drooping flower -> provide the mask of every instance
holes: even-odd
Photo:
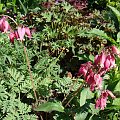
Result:
[[[16,33],[12,32],[9,34],[10,42],[14,43],[15,35],[15,34]]]
[[[25,31],[25,27],[18,27],[18,31],[19,39],[22,40],[24,39]]]
[[[31,36],[31,32],[29,28],[27,27],[18,27],[18,30],[15,31],[10,33],[9,36],[11,42],[14,43],[14,39],[21,40],[21,42],[24,38],[25,34],[26,34],[28,38],[31,38],[32,34]]]
[[[94,60],[94,64],[97,66],[101,66],[99,67],[104,68],[104,63],[106,59],[106,55],[103,51],[100,55],[96,55]]]
[[[88,73],[87,74],[85,79],[86,83],[90,86],[90,90],[93,91],[96,89],[101,89],[102,87],[102,78],[100,74],[98,74],[94,73],[92,69],[89,69]]]
[[[95,74],[94,76],[94,80],[96,85],[96,89],[101,89],[102,87],[102,80],[103,80],[100,74]]]
[[[108,90],[106,90],[109,96],[114,99],[116,98],[112,92]]]
[[[107,90],[104,91],[103,90],[100,96],[96,101],[95,107],[96,109],[100,108],[101,110],[105,110],[104,109],[106,106],[107,101],[108,97],[109,96],[113,98],[114,100],[115,97],[111,91]]]
[[[88,74],[87,74],[85,79],[86,83],[90,86],[90,90],[93,91],[94,91],[96,84],[94,78],[94,73],[91,68],[90,70],[89,68]]]
[[[15,32],[10,32],[9,36],[10,40],[10,42],[14,43],[14,39],[19,39],[19,36],[17,31],[13,31]]]
[[[105,69],[108,70],[114,67],[115,67],[115,59],[113,55],[108,55],[106,58],[104,65]]]
[[[0,20],[0,31],[5,33],[9,30],[11,29],[11,28],[7,20],[6,21],[6,17],[2,17]]]
[[[78,76],[83,75],[85,77],[87,73],[89,68],[92,67],[92,62],[86,62],[88,63],[81,64],[78,74]]]
[[[119,49],[115,46],[111,46],[112,53],[115,54],[120,55],[120,50],[117,50]]]

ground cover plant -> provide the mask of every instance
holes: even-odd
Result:
[[[33,0],[31,3],[31,0],[1,0],[0,3],[0,119],[3,120],[97,120],[119,120],[120,116],[120,14],[119,1],[113,0]]]

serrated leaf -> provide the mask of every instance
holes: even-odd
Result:
[[[76,120],[85,120],[88,114],[88,112],[79,112],[81,113],[77,113],[74,118]]]
[[[36,108],[33,110],[38,111],[50,112],[53,111],[64,112],[64,108],[60,102],[47,102],[45,103],[44,103],[40,105]]]

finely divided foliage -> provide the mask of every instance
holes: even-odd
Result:
[[[119,2],[114,1],[102,0],[98,1],[94,0],[36,0],[30,1],[32,0],[6,0],[8,1],[1,0],[0,3],[0,56],[0,119],[3,120],[97,120],[95,119],[104,120],[114,120],[119,119],[120,115],[120,53],[119,49],[120,43],[120,21]]]

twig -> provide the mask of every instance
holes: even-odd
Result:
[[[71,92],[67,92],[69,93],[67,94],[66,95],[62,101],[63,104],[64,102],[68,96],[69,94]],[[70,86],[69,91],[70,91],[72,90],[74,86],[76,81]]]
[[[37,96],[36,92],[33,79],[32,72],[31,72],[29,59],[27,53],[25,45],[24,47],[24,51],[26,58],[28,69],[31,81],[31,82],[33,89],[34,94],[36,101],[37,104],[38,102]]]
[[[40,115],[41,120],[43,120],[43,118],[41,114]]]
[[[84,85],[84,83],[82,83],[79,87],[73,94],[73,95],[70,100],[69,100],[65,106],[66,108],[67,106],[71,101],[77,94]]]

